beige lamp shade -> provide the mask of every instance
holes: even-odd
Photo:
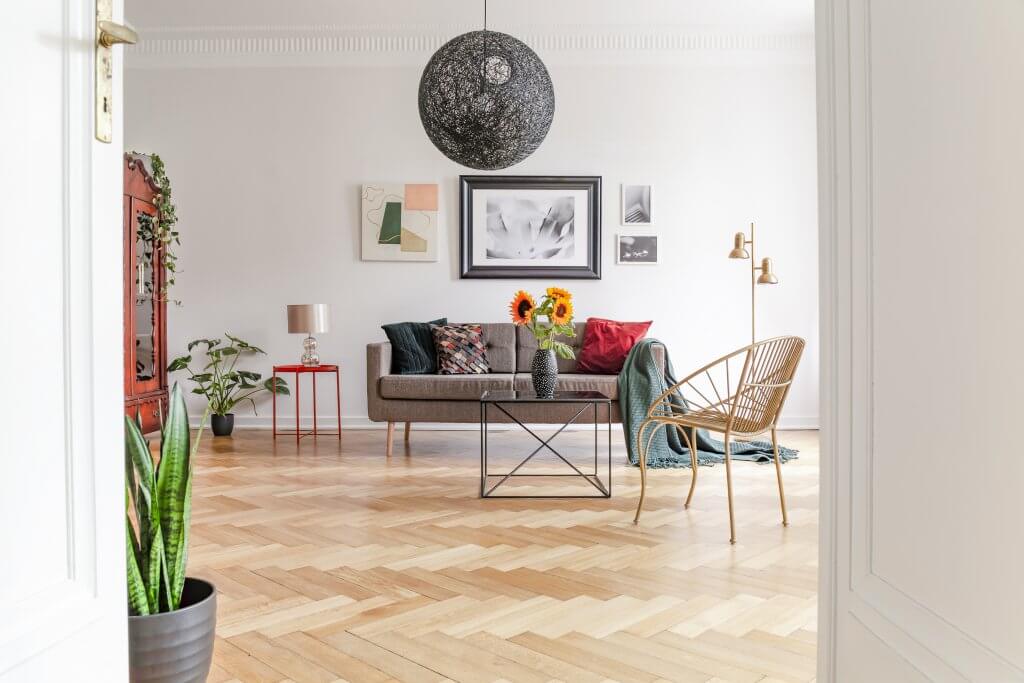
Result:
[[[316,334],[329,332],[329,310],[327,304],[300,304],[287,306],[288,328],[288,333]]]
[[[734,239],[734,248],[730,251],[729,256],[730,259],[746,259],[751,257],[745,247],[746,239],[744,233],[740,232],[735,234]]]
[[[777,284],[778,280],[773,271],[772,259],[766,257],[762,259],[762,264],[760,268],[761,273],[757,280],[757,284]]]

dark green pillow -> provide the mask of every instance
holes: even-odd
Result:
[[[382,327],[392,347],[392,374],[408,375],[413,374],[436,374],[438,369],[436,351],[430,325],[447,325],[447,318],[442,318],[425,323],[413,322],[406,322],[383,325]]]

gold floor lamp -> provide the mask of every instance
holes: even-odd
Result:
[[[743,232],[736,233],[734,237],[734,246],[728,257],[732,259],[750,259],[751,267],[751,343],[756,343],[756,318],[755,293],[757,284],[777,284],[778,280],[773,272],[771,258],[763,257],[760,267],[756,265],[754,228],[754,223],[750,223],[750,239],[748,240]],[[745,245],[750,245],[749,253]]]

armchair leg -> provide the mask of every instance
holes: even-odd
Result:
[[[387,424],[386,449],[386,456],[390,458],[392,456],[393,448],[394,431],[395,427],[395,423],[390,420]]]
[[[689,508],[695,489],[697,479],[698,467],[698,461],[696,451],[696,446],[697,442],[696,435],[696,428],[692,428],[688,437],[686,431],[680,427],[680,432],[686,440],[691,457],[691,482],[689,490],[684,506],[685,510]]]
[[[634,524],[638,523],[639,518],[644,501],[646,486],[646,465],[647,453],[654,434],[658,428],[653,429],[650,436],[648,437],[646,447],[642,442],[642,436],[645,429],[652,424],[652,420],[646,420],[641,425],[637,433],[637,455],[639,462],[641,477],[641,490],[637,508],[634,519]]]
[[[733,496],[731,469],[731,461],[730,434],[727,432],[724,439],[724,448],[725,452],[724,457],[726,471],[728,502],[729,522],[730,528],[730,544],[736,544],[736,539],[734,519]]]
[[[407,444],[410,442],[411,422],[406,421],[404,428],[404,443]]]
[[[782,514],[783,526],[789,526],[783,483],[781,469],[781,463],[779,455],[779,450],[776,432],[776,428],[773,426],[771,432],[777,478],[780,500]]]

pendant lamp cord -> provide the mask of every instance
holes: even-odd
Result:
[[[486,91],[487,87],[487,79],[486,75],[487,65],[487,20],[488,0],[484,0],[484,25],[483,48],[483,58],[481,64],[481,80],[482,90]]]

